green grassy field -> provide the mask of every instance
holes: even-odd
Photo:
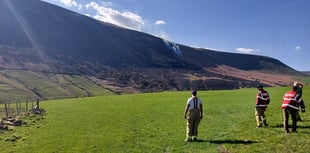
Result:
[[[187,98],[191,96],[189,92],[168,92],[145,94],[119,95],[87,98],[58,100],[42,102],[40,106],[47,111],[46,116],[40,117],[36,117],[26,120],[28,124],[21,127],[18,127],[11,131],[1,132],[0,143],[1,152],[8,153],[82,153],[115,153],[119,152],[168,153],[180,152],[191,153],[218,153],[302,153],[310,151],[310,121],[309,112],[301,114],[304,121],[298,123],[298,133],[285,134],[282,125],[282,111],[280,107],[283,94],[291,88],[274,87],[276,88],[267,88],[271,96],[271,103],[266,113],[269,126],[257,129],[254,114],[255,97],[257,89],[245,89],[225,91],[199,91],[198,96],[203,99],[204,107],[204,118],[201,123],[199,129],[199,142],[194,142],[188,143],[184,142],[185,136],[185,126],[186,122],[183,118],[184,109]],[[307,108],[310,108],[310,87],[305,87],[304,92],[304,98]]]
[[[35,72],[23,70],[0,70],[0,103],[7,103],[10,101],[15,101],[19,99],[24,101],[30,99],[35,99],[38,97],[42,99],[59,99],[79,97],[100,96],[104,95],[108,95],[115,94],[110,91],[98,85],[86,77],[77,75],[61,74],[56,74],[39,72]]]

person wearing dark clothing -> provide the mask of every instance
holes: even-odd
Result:
[[[269,93],[265,90],[264,90],[262,85],[257,86],[258,92],[256,96],[256,98],[255,113],[257,124],[257,128],[262,127],[262,123],[263,124],[266,126],[268,125],[267,122],[265,114],[266,109],[270,102],[270,98]]]
[[[298,88],[299,87],[294,84],[291,91],[287,92],[283,97],[283,99],[281,107],[283,109],[283,113],[284,123],[283,122],[285,132],[288,133],[290,132],[288,127],[288,123],[289,117],[291,114],[292,120],[292,132],[297,132],[297,120],[296,115],[299,110],[299,107],[301,107],[302,112],[305,112],[305,107],[304,102],[301,95],[297,92]]]
[[[298,87],[297,91],[298,95],[299,93],[301,97],[302,96],[303,84],[298,82],[294,82],[293,85]],[[301,117],[299,113],[299,111],[296,112],[296,117],[297,121],[302,121]]]

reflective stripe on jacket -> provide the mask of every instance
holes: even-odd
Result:
[[[257,94],[256,99],[256,106],[261,107],[267,107],[270,101],[269,93],[267,91],[263,90],[261,92],[260,90]]]
[[[281,108],[284,109],[288,107],[290,107],[297,110],[299,109],[299,105],[302,101],[301,95],[299,94],[295,91],[290,91],[286,93],[283,97],[283,99],[282,103]]]

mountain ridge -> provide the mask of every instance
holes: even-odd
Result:
[[[147,92],[169,90],[189,90],[193,88],[202,90],[211,89],[232,89],[256,86],[259,82],[267,86],[287,85],[293,80],[292,76],[303,74],[291,68],[280,61],[271,57],[223,52],[191,47],[162,39],[148,34],[105,23],[42,1],[32,0],[25,1],[15,0],[2,0],[0,4],[0,27],[0,69],[27,70],[37,72],[45,72],[59,74],[66,74],[83,75],[101,86],[114,89],[116,93]],[[122,91],[123,87],[130,87],[132,91]],[[272,80],[266,78],[260,78],[268,73],[269,78],[276,78]]]

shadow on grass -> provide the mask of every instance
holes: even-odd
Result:
[[[297,128],[310,129],[310,126],[306,125],[308,126],[297,125]],[[277,128],[283,128],[283,124],[278,124],[276,125],[270,127]],[[288,128],[291,128],[291,125],[288,125]],[[298,123],[297,122],[297,124],[298,124]]]
[[[199,140],[201,139],[197,140],[197,142],[206,142],[218,144],[243,144],[247,145],[255,143],[258,143],[258,141],[248,140]]]

